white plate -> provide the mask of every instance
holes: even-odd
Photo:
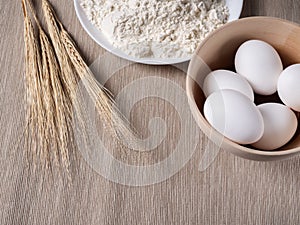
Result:
[[[113,54],[125,59],[136,62],[145,64],[156,65],[164,65],[181,63],[187,61],[191,60],[191,57],[185,58],[166,59],[150,58],[141,58],[143,59],[133,57],[126,54],[122,51],[116,48],[106,39],[105,35],[90,22],[86,16],[85,13],[80,5],[80,0],[74,0],[74,4],[77,16],[79,19],[81,24],[85,30],[93,39],[97,43],[102,47]],[[241,13],[243,4],[243,0],[226,0],[226,4],[228,7],[230,13],[229,22],[239,19]]]

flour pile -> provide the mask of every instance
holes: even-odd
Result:
[[[81,5],[90,21],[107,36],[108,40],[117,48],[131,56],[139,58],[177,58],[190,57],[196,49],[198,45],[208,34],[224,24],[228,21],[229,11],[223,0],[82,0]]]

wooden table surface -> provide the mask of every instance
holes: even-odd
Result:
[[[196,146],[196,150],[190,160],[172,176],[156,184],[137,187],[112,182],[97,172],[79,155],[77,160],[72,163],[73,182],[70,186],[56,177],[50,182],[43,171],[29,169],[24,154],[25,150],[22,146],[16,147],[16,139],[20,136],[22,123],[24,119],[23,52],[23,20],[21,8],[21,0],[0,1],[0,62],[1,66],[0,87],[0,225],[83,224],[110,224],[114,225],[175,224],[181,225],[194,224],[225,224],[240,225],[251,224],[262,225],[273,224],[277,225],[300,224],[300,172],[300,157],[280,162],[256,162],[242,159],[221,150],[212,164],[205,170],[199,171],[199,163],[205,153],[216,147],[199,131]],[[149,135],[147,128],[151,118],[159,116],[166,121],[167,129],[166,139],[156,150],[142,154],[141,162],[130,156],[131,152],[127,152],[128,157],[123,159],[131,163],[154,164],[172,154],[172,150],[182,127],[175,109],[167,102],[153,96],[138,102],[132,110],[130,121],[145,135]],[[105,55],[108,59],[105,65],[107,70],[115,70],[117,60],[100,47],[86,34],[76,17],[72,1],[51,0],[63,23],[74,38],[87,62],[91,64],[101,56]],[[185,83],[185,74],[172,66],[157,67],[135,64],[119,69],[106,85],[114,94],[118,94],[126,85],[140,78],[146,78],[153,75],[170,80],[184,89]],[[300,23],[300,0],[245,0],[242,16],[262,15],[279,17]],[[145,83],[142,89],[161,88],[159,83]],[[101,79],[101,73],[96,75]],[[190,143],[186,143],[187,149]],[[126,96],[132,98],[137,96]]]

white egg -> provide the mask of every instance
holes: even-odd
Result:
[[[237,73],[240,74],[246,78],[252,87],[255,93],[262,95],[271,95],[275,93],[277,89],[277,84],[278,78],[283,69],[283,66],[279,55],[273,47],[267,43],[262,41],[256,40],[251,40],[242,44],[239,48],[236,54],[235,59],[235,65]]]
[[[273,103],[264,104],[257,106],[263,116],[264,124],[264,133],[261,139],[257,142],[253,144],[254,147],[263,150],[274,150],[283,146],[291,140],[295,133],[297,129],[297,119],[295,113],[286,106],[281,104]]]
[[[222,134],[229,139],[240,144],[251,144],[258,141],[262,137],[264,129],[263,123],[263,119],[261,114],[254,103],[247,97],[239,92],[232,90],[221,90],[216,92],[215,92],[208,97],[204,105],[204,114],[207,120],[218,132]]]
[[[205,78],[203,86],[203,90],[206,97],[207,97],[214,92],[221,90],[228,89],[234,90],[239,92],[245,95],[252,101],[254,101],[254,94],[253,90],[250,85],[245,78],[231,71],[225,70],[217,70],[212,72]]]
[[[278,80],[278,93],[280,98],[284,104],[285,104],[296,111],[300,112],[300,64],[297,64],[290,66],[283,71],[280,76]]]

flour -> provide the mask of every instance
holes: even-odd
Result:
[[[229,12],[223,0],[82,0],[81,5],[90,21],[107,36],[108,40],[117,48],[129,55],[139,58],[177,58],[190,57],[196,49],[198,45],[208,34],[224,24],[228,21]]]

